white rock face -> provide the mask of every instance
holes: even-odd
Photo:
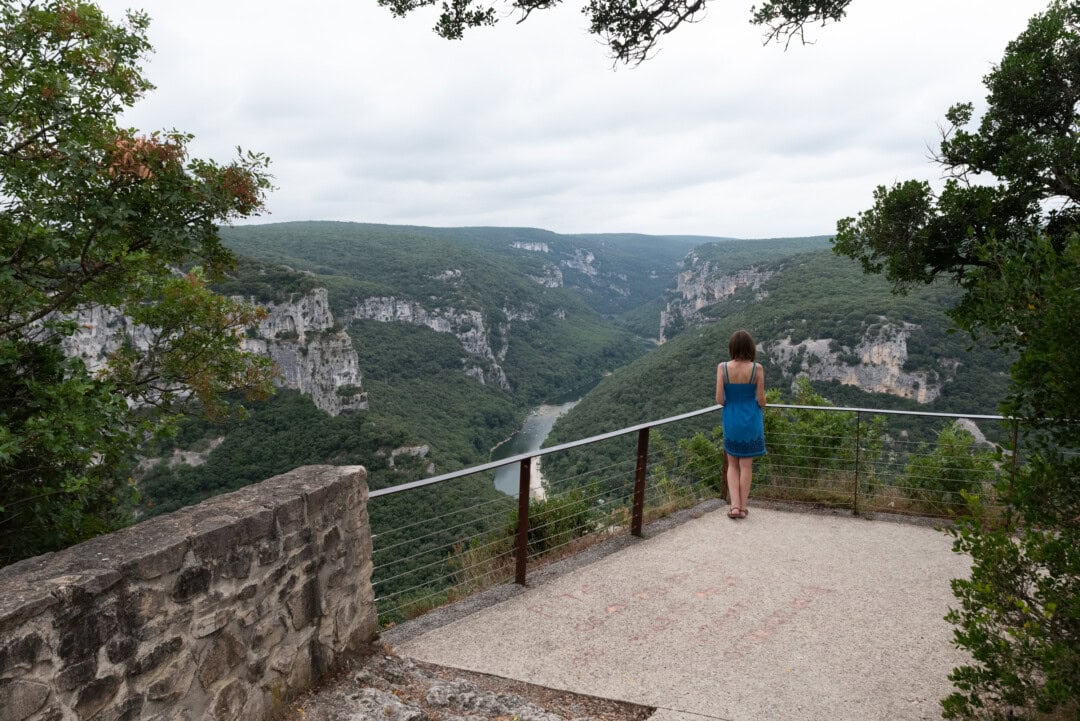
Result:
[[[256,338],[245,338],[244,343],[245,350],[268,355],[274,360],[281,372],[280,386],[299,390],[310,396],[319,408],[332,415],[368,408],[367,394],[360,391],[362,380],[357,354],[347,333],[335,324],[325,288],[317,288],[293,302],[278,304],[263,304],[269,316],[259,324]]]
[[[595,261],[595,255],[590,251],[578,248],[575,252],[573,259],[565,259],[560,262],[562,266],[582,273],[588,276],[593,277],[597,276],[600,271],[592,265]]]
[[[388,465],[391,469],[395,467],[395,460],[400,456],[405,455],[417,458],[425,458],[430,450],[429,446],[425,444],[424,445],[400,447],[394,449],[389,453],[388,460]]]
[[[75,333],[62,339],[61,346],[68,357],[80,357],[91,374],[106,368],[108,356],[123,346],[129,339],[136,349],[144,352],[151,347],[156,337],[152,329],[138,325],[112,307],[96,305],[79,309],[71,315],[78,327]]]
[[[775,271],[764,271],[753,267],[730,273],[721,272],[711,261],[702,261],[696,254],[690,253],[681,265],[686,268],[676,276],[675,299],[669,302],[661,313],[660,326],[660,343],[665,342],[669,328],[676,322],[691,320],[702,309],[732,295],[741,288],[749,287],[758,291],[756,298],[764,298],[768,294],[760,287]]]
[[[836,352],[830,350],[832,339],[809,339],[793,345],[789,338],[767,344],[764,349],[770,361],[785,369],[787,373],[817,381],[835,381],[871,392],[886,393],[915,400],[920,403],[929,403],[940,396],[944,382],[940,379],[932,380],[926,371],[908,372],[903,367],[907,359],[906,339],[920,326],[904,322],[900,324],[886,323],[867,331],[854,349],[843,346]],[[841,355],[857,355],[860,360],[859,365],[848,365],[840,360]],[[796,368],[793,361],[802,352],[801,364]]]
[[[550,249],[547,243],[537,242],[526,242],[514,241],[511,246],[513,248],[536,252],[550,253]]]
[[[374,320],[380,322],[400,322],[427,327],[437,332],[453,334],[461,343],[466,352],[488,362],[481,364],[465,362],[464,372],[482,383],[493,383],[505,390],[510,390],[509,382],[499,363],[500,357],[505,359],[507,332],[500,333],[503,342],[498,355],[493,349],[489,331],[479,310],[459,311],[452,308],[426,309],[417,302],[393,297],[374,297],[365,299],[354,308],[352,318]],[[508,330],[508,326],[500,326],[499,331]]]
[[[329,307],[326,289],[317,288],[294,302],[264,305],[269,315],[256,329],[256,337],[243,338],[242,346],[246,351],[269,356],[278,364],[282,376],[274,382],[280,387],[296,389],[310,396],[319,408],[332,415],[367,408],[367,396],[360,391],[362,379],[357,354],[348,335],[340,329],[334,330],[335,322]],[[154,330],[134,323],[111,307],[96,306],[79,310],[74,316],[80,329],[62,341],[65,352],[81,357],[90,371],[95,372],[105,367],[108,355],[129,340],[141,351],[150,348],[155,338]]]
[[[540,276],[535,276],[529,275],[529,279],[545,287],[552,288],[562,287],[564,283],[563,273],[559,267],[553,264],[545,264],[544,269],[544,274]]]

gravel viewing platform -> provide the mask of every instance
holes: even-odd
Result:
[[[816,512],[797,512],[752,505],[747,519],[728,520],[724,507],[713,501],[646,528],[646,538],[618,537],[575,557],[529,574],[529,587],[500,586],[382,633],[383,650],[430,680],[419,695],[442,704],[401,711],[362,711],[360,702],[377,688],[405,699],[407,683],[395,692],[393,680],[364,669],[321,694],[343,703],[315,703],[298,718],[407,721],[461,718],[554,721],[559,718],[640,719],[646,712],[653,721],[692,721],[707,718],[735,721],[798,720],[940,719],[939,700],[953,690],[946,675],[966,658],[952,643],[952,627],[942,619],[953,601],[949,580],[967,575],[970,560],[951,551],[951,538],[930,525]],[[487,680],[492,698],[530,688],[535,692],[519,708],[478,700],[485,692],[468,685]]]

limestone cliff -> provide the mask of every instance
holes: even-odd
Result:
[[[370,297],[357,304],[352,311],[352,318],[388,322],[399,322],[427,327],[436,332],[453,334],[461,343],[466,353],[473,357],[463,361],[463,369],[466,374],[486,384],[492,383],[505,390],[510,390],[509,382],[500,364],[508,350],[509,320],[531,318],[527,310],[514,312],[506,311],[508,322],[489,330],[481,312],[476,310],[458,310],[451,307],[446,308],[428,309],[415,301],[393,297]],[[498,337],[497,343],[493,343],[493,335]]]
[[[290,302],[264,304],[269,316],[242,342],[245,350],[270,356],[277,364],[281,372],[276,384],[310,395],[319,408],[333,415],[367,408],[367,396],[361,390],[361,378],[357,354],[348,335],[336,325],[328,304],[326,289],[317,288]],[[76,333],[62,340],[67,354],[82,358],[89,370],[95,372],[105,367],[109,355],[128,341],[141,350],[150,349],[155,339],[153,329],[137,325],[112,307],[94,306],[78,310],[73,316],[78,326]]]
[[[280,385],[311,396],[317,407],[332,415],[368,409],[367,395],[361,391],[362,381],[357,354],[347,333],[336,323],[329,306],[327,289],[316,288],[291,302],[263,304],[269,316],[259,324],[256,336],[244,339],[245,350],[268,355],[274,360],[281,372]]]
[[[692,251],[681,264],[684,269],[677,274],[675,288],[660,318],[660,343],[664,342],[671,334],[686,325],[704,308],[732,295],[741,288],[750,288],[757,291],[757,298],[763,298],[768,294],[761,285],[776,272],[752,267],[731,271],[721,269],[713,261],[704,261]]]
[[[869,327],[854,348],[842,345],[828,338],[804,340],[793,344],[790,337],[764,344],[760,347],[770,361],[790,376],[808,378],[815,381],[837,381],[846,385],[852,385],[868,392],[886,393],[914,400],[920,403],[930,403],[940,396],[944,385],[951,377],[943,378],[933,371],[907,371],[903,369],[908,357],[907,340],[920,326],[906,322],[894,323],[883,319],[882,323]],[[942,365],[954,372],[958,364],[947,362]]]

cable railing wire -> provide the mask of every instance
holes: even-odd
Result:
[[[725,467],[718,438],[704,435],[721,459],[697,451],[698,446],[652,433],[665,425],[715,412],[719,405],[455,472],[372,492],[372,498],[403,492],[623,437],[638,430],[639,451],[646,461],[643,488],[640,462],[633,457],[562,475],[560,465],[546,466],[541,493],[526,504],[533,517],[524,550],[512,526],[519,507],[517,498],[507,495],[430,516],[375,534],[375,553],[386,560],[375,567],[381,615],[428,607],[430,599],[444,599],[516,577],[521,582],[521,563],[557,556],[569,546],[636,529],[638,512],[651,519],[724,492]],[[991,442],[977,446],[977,463],[992,462],[973,467],[967,458],[935,457],[937,428],[943,419],[1004,420],[999,416],[789,405],[776,405],[768,411],[798,410],[813,413],[849,413],[853,422],[846,433],[774,429],[768,431],[768,453],[755,467],[753,497],[877,512],[949,517],[966,503],[966,492],[989,492],[997,480],[1016,470],[1018,457],[1011,444]],[[908,416],[899,433],[887,430],[889,416]],[[911,465],[916,459],[933,456],[933,465]],[[780,415],[781,423],[803,421]],[[917,416],[930,425],[914,424]],[[865,436],[873,423],[875,436]],[[645,436],[657,439],[650,447]]]

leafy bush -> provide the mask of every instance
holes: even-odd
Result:
[[[911,498],[926,504],[929,510],[935,513],[959,514],[966,509],[965,495],[980,495],[989,490],[996,477],[995,462],[997,455],[994,451],[976,448],[975,437],[957,423],[951,423],[942,429],[932,450],[927,444],[920,444],[907,462],[905,472],[904,487]]]

